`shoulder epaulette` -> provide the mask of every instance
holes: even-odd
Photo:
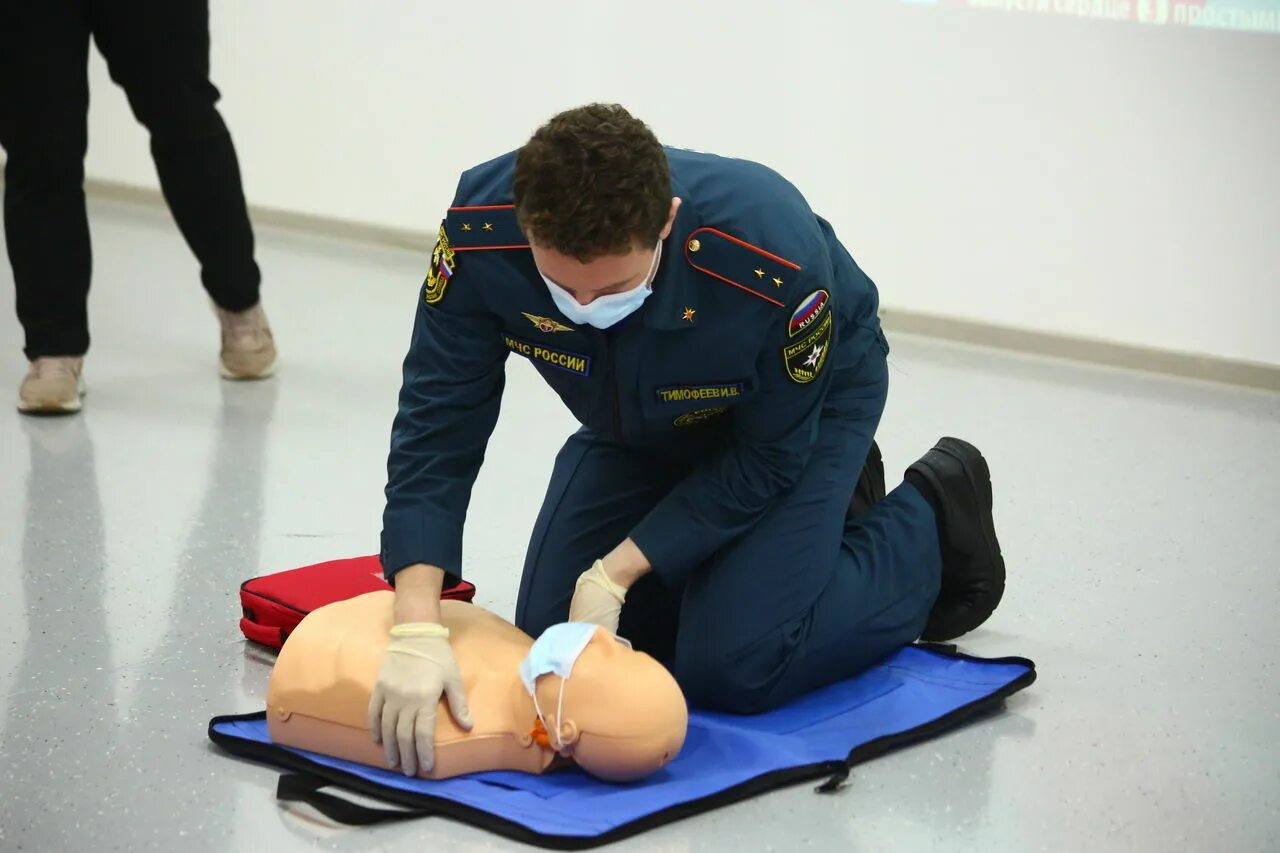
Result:
[[[451,248],[456,252],[468,251],[529,248],[529,243],[519,227],[513,205],[455,206],[448,210],[445,226]]]
[[[799,265],[716,229],[708,227],[701,227],[692,232],[686,240],[685,251],[688,262],[695,268],[713,277],[739,288],[780,307],[785,307],[787,286],[801,269]]]
[[[424,299],[427,304],[436,304],[443,300],[449,282],[458,267],[456,253],[489,249],[523,249],[529,246],[517,223],[513,205],[489,205],[485,206],[462,206],[450,208],[441,224],[424,285]]]

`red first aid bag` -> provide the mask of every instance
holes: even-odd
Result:
[[[379,555],[331,561],[259,577],[244,582],[239,589],[242,607],[241,630],[248,639],[275,649],[280,649],[289,634],[308,613],[322,606],[370,592],[392,589],[383,576]],[[467,581],[460,581],[455,585],[442,590],[442,600],[472,601],[476,588]]]

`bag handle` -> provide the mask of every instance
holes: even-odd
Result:
[[[245,637],[252,641],[276,650],[281,648],[289,633],[285,628],[261,625],[243,617],[240,621],[240,628]]]
[[[319,790],[331,784],[325,779],[306,773],[294,773],[280,775],[277,788],[277,800],[284,802],[300,802],[311,806],[327,818],[344,825],[363,826],[393,821],[432,816],[436,812],[425,809],[384,809],[365,806]]]

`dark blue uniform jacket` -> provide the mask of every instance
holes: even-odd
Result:
[[[392,435],[381,557],[388,577],[409,564],[428,563],[460,576],[462,531],[472,488],[499,412],[506,359],[512,354],[527,359],[582,424],[595,437],[645,452],[686,454],[697,460],[690,473],[631,533],[653,565],[668,576],[685,574],[753,524],[794,483],[809,459],[824,398],[842,370],[856,366],[869,346],[883,345],[876,288],[794,186],[773,171],[752,162],[668,148],[673,195],[682,199],[672,234],[664,243],[652,294],[638,312],[606,332],[574,324],[558,312],[535,265],[512,208],[515,152],[464,172],[442,228],[420,298]]]

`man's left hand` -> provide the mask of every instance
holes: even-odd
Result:
[[[596,560],[592,567],[578,577],[570,606],[569,621],[593,623],[616,634],[622,606],[628,590],[614,581],[609,575],[602,560]]]

